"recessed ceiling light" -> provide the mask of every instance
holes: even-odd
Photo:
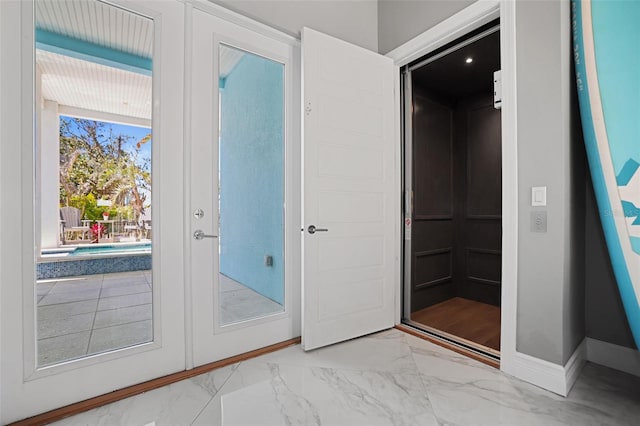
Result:
[[[468,65],[469,64],[473,62],[473,58],[469,57],[468,58],[467,57],[465,61]]]

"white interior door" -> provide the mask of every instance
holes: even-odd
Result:
[[[394,65],[391,59],[304,27],[302,36],[303,46],[304,152],[303,167],[304,173],[303,242],[304,246],[303,311],[303,347],[309,350],[394,326],[395,267],[396,257],[394,251],[395,233],[394,208],[398,201],[394,196],[395,171],[394,126]]]
[[[190,160],[189,226],[190,242],[188,252],[190,279],[193,365],[201,365],[299,336],[300,218],[299,158],[299,143],[294,136],[295,122],[299,121],[298,108],[299,89],[295,90],[296,72],[294,65],[298,49],[297,42],[276,40],[209,14],[205,10],[193,9],[190,24],[193,49],[187,61],[188,67],[190,113],[188,117]],[[195,238],[196,231],[202,231],[203,238]]]
[[[182,181],[183,85],[183,72],[184,4],[177,2],[112,1],[108,4],[91,0],[82,2],[1,2],[1,39],[22,41],[18,43],[3,43],[1,116],[2,140],[1,214],[3,219],[0,247],[2,252],[1,293],[1,424],[8,423],[184,369],[184,299],[182,251],[183,230],[175,225],[183,222]],[[124,101],[118,97],[127,94],[132,105],[135,100],[148,115],[145,127],[152,127],[153,141],[145,146],[152,158],[153,184],[152,210],[153,216],[152,270],[113,273],[109,271],[43,279],[36,271],[50,259],[40,252],[39,223],[52,220],[57,227],[58,211],[56,184],[53,213],[48,216],[43,206],[47,195],[39,180],[57,183],[57,169],[47,172],[44,163],[51,160],[56,167],[60,153],[45,144],[48,128],[58,142],[59,123],[56,115],[47,129],[44,117],[55,93],[43,90],[40,75],[65,83],[57,87],[74,100],[91,98],[94,89],[102,84],[112,84],[111,89],[100,93],[94,108],[87,113],[91,119],[98,109]],[[97,43],[105,43],[105,37],[119,38],[116,47],[130,40],[136,44],[142,37],[134,37],[134,28],[146,35],[147,46],[137,55],[149,55],[135,64],[147,66],[145,75],[126,66],[123,56],[111,55],[110,66],[106,66],[100,54],[116,52],[104,48],[97,54],[80,56],[74,48],[89,46],[77,40],[88,34],[96,35]],[[54,52],[36,44],[35,17],[71,40],[76,38],[74,45]],[[98,33],[91,18],[105,17],[105,29]],[[103,121],[120,122],[115,114],[102,112]],[[74,20],[57,13],[59,6],[73,12]],[[73,267],[60,261],[59,270]],[[51,64],[63,71],[49,73]],[[70,25],[83,31],[70,32]],[[71,106],[59,99],[58,106]],[[129,327],[134,316],[136,328]],[[135,282],[128,273],[137,273]]]

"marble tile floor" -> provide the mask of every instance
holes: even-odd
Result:
[[[43,366],[88,355],[152,341],[152,286],[151,271],[133,271],[130,272],[81,276],[38,281],[37,286],[38,354],[39,365]],[[222,323],[227,324],[282,311],[282,306],[220,273],[220,312]]]
[[[640,378],[592,364],[586,365],[569,396],[564,398],[512,378],[497,370],[394,329],[306,353],[298,345],[236,364],[61,420],[56,425],[222,425],[226,426],[273,425],[447,425],[637,425],[640,417]]]

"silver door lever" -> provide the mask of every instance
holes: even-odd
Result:
[[[205,238],[218,238],[217,235],[209,235],[204,233],[204,231],[200,230],[195,230],[193,234],[193,238],[197,240],[201,240]]]
[[[326,232],[329,230],[325,228],[316,228],[315,225],[310,225],[308,228],[308,230],[309,234],[313,234],[316,232]]]

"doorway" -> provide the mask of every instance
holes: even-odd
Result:
[[[502,225],[501,116],[498,102],[494,102],[494,79],[499,78],[500,62],[500,34],[498,21],[494,21],[404,67],[401,71],[404,102],[404,218],[404,294],[403,321],[445,339],[496,358],[500,355],[500,321],[502,246]]]

